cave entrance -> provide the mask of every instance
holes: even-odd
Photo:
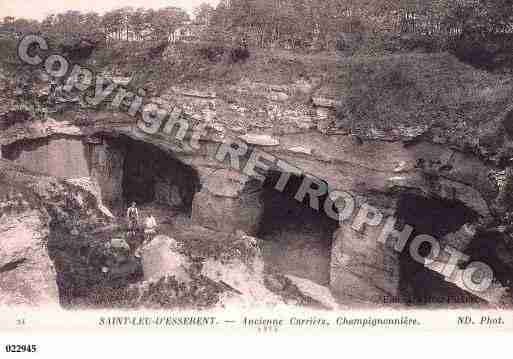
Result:
[[[153,204],[167,206],[180,211],[190,213],[194,195],[200,188],[199,176],[196,170],[175,158],[172,153],[163,150],[156,146],[124,136],[116,138],[117,145],[122,147],[124,152],[123,171],[121,187],[124,205],[128,205],[134,201],[140,206],[145,206]]]
[[[98,183],[104,204],[113,209],[119,209],[134,201],[141,205],[154,203],[174,208],[181,211],[190,213],[194,195],[200,188],[199,176],[196,170],[180,161],[170,152],[148,143],[123,135],[116,136],[108,133],[98,133],[88,137],[61,135],[54,135],[40,139],[22,140],[2,147],[1,157],[29,170],[67,179],[76,178],[92,178]]]
[[[411,242],[417,235],[425,234],[435,237],[443,245],[444,236],[458,231],[464,224],[475,222],[478,217],[477,213],[460,202],[442,199],[428,198],[409,193],[404,193],[399,198],[396,215],[398,219],[397,228],[402,229],[407,223],[415,229],[400,256],[400,292],[404,302],[415,305],[458,304],[466,304],[480,302],[477,298],[445,280],[442,275],[428,269],[424,265],[413,260],[408,249]],[[419,250],[421,256],[427,256],[430,251],[430,244],[424,243]]]
[[[117,225],[83,230],[75,236],[70,236],[70,229],[57,223],[52,226],[48,246],[50,255],[55,264],[61,304],[67,307],[82,305],[96,305],[98,299],[104,300],[107,295],[143,279],[141,260],[130,254],[120,261],[110,246],[104,246],[114,238],[125,238],[132,249],[141,244],[141,236],[129,240],[126,236],[124,215],[128,204],[133,201],[137,202],[141,219],[151,214],[156,218],[160,234],[173,235],[175,228],[173,217],[189,217],[194,195],[199,189],[199,175],[193,168],[180,161],[171,153],[151,144],[133,139],[125,135],[115,136],[111,134],[100,133],[80,140],[85,144],[89,175],[96,180],[101,190],[102,200],[109,203],[119,216]],[[104,267],[110,269],[107,276],[103,271]]]
[[[139,204],[152,203],[155,199],[155,188],[157,179],[155,174],[158,170],[153,162],[153,155],[157,154],[158,162],[163,162],[163,156],[159,156],[160,152],[155,149],[136,142],[127,145],[123,170],[123,176],[122,187],[124,200],[127,204],[134,201]]]
[[[310,207],[308,194],[302,204],[296,200],[295,196],[305,177],[292,175],[288,184],[283,192],[277,191],[274,187],[280,177],[281,173],[276,171],[270,171],[266,177],[262,192],[262,199],[264,211],[258,230],[257,236],[263,240],[263,254],[266,264],[279,270],[283,273],[305,278],[322,285],[328,285],[330,278],[331,251],[333,235],[338,227],[338,222],[331,219],[322,211],[316,211]],[[320,197],[321,205],[324,199]]]

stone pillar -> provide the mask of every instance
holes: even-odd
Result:
[[[124,160],[125,154],[123,150],[107,143],[93,145],[91,164],[91,177],[97,181],[101,189],[102,200],[106,205],[113,206],[119,205],[122,203],[123,193],[122,185],[124,168]]]
[[[253,182],[249,183],[247,177],[235,171],[223,170],[218,170],[210,174],[203,185],[202,190],[195,195],[192,207],[192,219],[193,223],[213,230],[232,233],[240,229],[250,235],[256,234],[263,212],[263,204],[261,201],[261,188],[260,183],[253,185]]]
[[[335,232],[332,251],[330,286],[333,292],[347,304],[366,304],[377,305],[384,304],[390,307],[390,303],[384,303],[384,297],[399,297],[399,287],[400,273],[399,252],[377,241],[383,226],[375,227],[365,226],[362,232],[358,232],[351,228],[351,224],[344,224]]]

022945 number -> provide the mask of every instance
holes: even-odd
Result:
[[[37,345],[17,345],[11,344],[13,345],[6,345],[5,348],[6,352],[12,352],[10,353],[19,352],[26,352],[33,353],[37,351]]]

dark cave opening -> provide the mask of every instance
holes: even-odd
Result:
[[[155,191],[156,179],[154,173],[157,169],[157,163],[162,163],[163,159],[158,151],[153,148],[135,142],[127,145],[123,169],[123,178],[122,185],[124,202],[128,204],[134,201],[139,204],[152,203],[155,199]],[[156,155],[157,161],[153,162],[153,155]]]
[[[281,174],[276,171],[269,171],[263,186],[262,197],[264,211],[260,224],[257,236],[264,240],[263,254],[266,262],[284,273],[308,279],[322,285],[328,285],[330,277],[331,251],[333,235],[338,227],[338,222],[331,219],[321,210],[317,211],[309,206],[309,199],[308,194],[302,203],[296,200],[295,196],[304,180],[304,176],[291,175],[289,182],[282,193],[274,188]],[[320,204],[324,203],[325,198],[319,197]]]
[[[443,248],[443,237],[450,233],[458,231],[464,224],[475,222],[478,217],[477,213],[460,202],[434,198],[426,198],[412,193],[403,193],[399,200],[396,214],[398,221],[396,228],[401,229],[407,224],[415,228],[405,248],[400,255],[400,293],[405,303],[415,305],[464,304],[480,302],[478,298],[446,281],[442,275],[426,268],[412,258],[409,249],[414,237],[422,234],[429,235],[437,239]],[[424,257],[428,255],[431,249],[429,244],[425,243],[419,249],[420,255]]]
[[[122,168],[122,181],[121,186],[124,207],[135,201],[139,207],[154,204],[166,206],[182,212],[190,213],[194,196],[200,189],[200,180],[197,171],[193,168],[174,157],[172,153],[166,151],[154,145],[125,136],[120,136],[109,141],[122,150],[124,158]]]
[[[511,241],[511,233],[498,231],[480,230],[477,234],[464,253],[470,257],[468,262],[481,262],[487,264],[493,271],[494,275],[494,279],[501,283],[503,286],[510,287],[513,282],[513,263],[511,259],[513,256],[513,244]],[[510,290],[509,296],[512,296],[513,294]]]

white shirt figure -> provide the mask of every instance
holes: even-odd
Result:
[[[145,233],[149,233],[149,234],[157,232],[156,231],[157,224],[156,220],[153,215],[151,215],[147,217],[145,221]]]

